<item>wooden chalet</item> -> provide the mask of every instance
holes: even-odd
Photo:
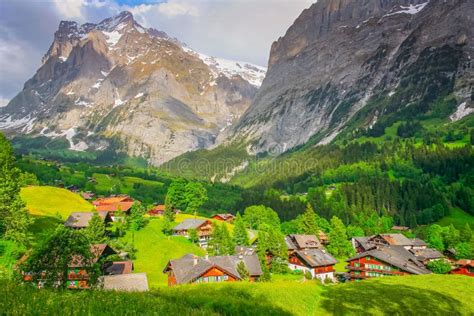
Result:
[[[159,205],[155,205],[152,209],[148,211],[148,215],[153,216],[162,216],[165,212],[166,208],[165,205],[161,204]]]
[[[409,251],[403,246],[394,246],[380,245],[372,249],[358,254],[355,256],[347,260],[348,264],[346,267],[349,271],[350,278],[353,280],[358,280],[372,277],[376,277],[389,275],[426,274],[430,274],[431,273],[418,258]]]
[[[122,212],[128,215],[132,206],[136,202],[128,196],[113,196],[111,197],[103,198],[99,198],[92,202],[95,207],[97,211],[106,211],[110,213],[112,219],[114,220],[117,212]]]
[[[168,286],[173,286],[182,284],[193,283],[233,282],[243,280],[238,271],[237,266],[242,261],[249,273],[249,280],[252,281],[258,280],[263,273],[261,267],[260,262],[256,254],[250,255],[221,256],[201,258],[191,254],[188,254],[177,260],[170,260],[162,273],[168,274]]]
[[[310,272],[313,279],[316,278],[322,281],[328,279],[332,281],[335,279],[334,275],[335,271],[334,266],[338,261],[330,254],[326,250],[322,249],[316,249],[312,249],[302,250],[297,250],[292,253],[289,257],[288,266],[290,269],[295,271]]]
[[[189,238],[189,232],[192,228],[196,230],[199,238],[199,243],[201,247],[206,247],[208,241],[211,237],[212,233],[212,224],[210,220],[202,219],[186,219],[177,225],[172,229],[173,235],[178,236],[183,236]]]
[[[217,214],[213,216],[212,215],[212,219],[220,221],[222,221],[226,222],[231,223],[235,220],[235,216],[233,214],[227,213],[223,213],[221,214]]]
[[[467,260],[463,259],[465,260],[458,260],[456,263],[457,267],[450,272],[452,274],[459,274],[474,277],[474,260]]]
[[[97,212],[75,212],[71,213],[65,222],[63,226],[74,229],[83,229],[89,226],[89,222],[96,213],[98,214],[103,221],[105,225],[113,221],[108,211],[99,211]]]
[[[93,257],[91,262],[85,262],[83,256],[75,256],[71,261],[68,267],[68,273],[67,280],[69,289],[83,289],[89,287],[89,276],[87,271],[90,266],[102,260],[111,255],[116,254],[116,253],[111,247],[106,244],[97,244],[91,246],[91,250]],[[103,270],[104,266],[107,266],[107,262],[103,264],[105,265],[100,268]]]
[[[289,256],[294,252],[298,250],[320,249],[324,248],[318,238],[314,235],[292,234],[285,236],[285,241],[288,251]]]

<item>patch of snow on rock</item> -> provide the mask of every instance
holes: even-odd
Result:
[[[401,10],[394,12],[389,13],[384,16],[390,16],[398,14],[407,14],[414,15],[422,11],[429,2],[428,0],[427,2],[416,5],[411,4],[408,6],[400,6]]]
[[[467,102],[463,102],[458,106],[456,110],[450,117],[451,121],[457,121],[472,113],[474,113],[474,108],[470,107],[467,106]]]
[[[122,36],[122,34],[117,31],[108,32],[104,31],[102,31],[103,33],[106,37],[107,38],[106,41],[110,46],[115,46],[119,41]]]
[[[97,89],[98,89],[100,88],[101,84],[104,79],[98,79],[96,83],[91,87]]]
[[[145,94],[143,93],[138,93],[134,98],[136,99],[140,98]]]

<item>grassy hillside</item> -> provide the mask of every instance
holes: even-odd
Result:
[[[21,197],[26,203],[28,210],[32,215],[51,216],[56,216],[58,213],[64,220],[72,212],[87,212],[93,210],[93,206],[79,195],[71,192],[65,189],[47,186],[33,186],[31,187],[26,187],[21,189]]]
[[[201,248],[193,244],[185,237],[173,236],[167,236],[162,232],[163,226],[163,218],[150,218],[149,223],[140,231],[133,233],[129,231],[122,241],[133,243],[134,247],[137,251],[134,262],[135,272],[147,272],[150,287],[162,287],[167,286],[167,276],[162,272],[169,260],[179,258],[184,255],[190,253],[198,255],[204,255],[205,251]],[[186,219],[191,218],[208,219],[200,216],[195,216],[187,214],[177,214],[175,222],[179,223]],[[234,225],[226,224],[231,233]],[[254,236],[256,232],[250,232],[250,237]],[[218,221],[210,220],[213,222],[222,223]]]
[[[0,310],[17,315],[29,314],[108,315],[125,314],[134,315],[273,315],[471,315],[474,311],[474,303],[471,299],[471,290],[474,286],[474,278],[450,275],[429,275],[424,276],[390,277],[329,286],[323,286],[315,282],[277,281],[270,283],[247,283],[203,284],[153,290],[148,293],[74,292],[54,292],[26,287],[19,287],[11,283],[2,283],[0,287]]]
[[[133,242],[134,246],[137,250],[136,257],[134,261],[135,272],[146,272],[147,274],[150,287],[158,287],[167,285],[167,277],[162,272],[164,268],[169,260],[178,258],[188,253],[193,253],[197,255],[204,255],[204,250],[190,242],[190,241],[183,237],[165,236],[162,231],[163,220],[158,218],[152,218],[145,228],[133,234],[129,232],[125,237],[124,241]]]
[[[467,223],[472,227],[474,227],[474,216],[473,216],[458,208],[455,208],[451,209],[451,214],[443,218],[436,223],[442,226],[448,226],[452,224],[458,229],[462,229],[464,228],[466,223]]]

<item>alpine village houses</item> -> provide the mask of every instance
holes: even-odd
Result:
[[[290,234],[285,237],[286,245],[288,249],[288,266],[290,270],[297,271],[301,271],[304,273],[310,272],[312,279],[316,278],[323,282],[327,279],[335,281],[335,272],[334,265],[338,262],[332,255],[327,252],[315,235],[304,235]]]
[[[226,214],[217,214],[213,216],[212,215],[212,219],[220,221],[222,221],[226,222],[231,223],[235,220],[235,216],[234,215],[229,213],[224,213]]]
[[[184,221],[178,224],[172,228],[173,234],[175,236],[183,236],[189,238],[190,236],[190,230],[194,229],[197,233],[199,239],[198,242],[201,247],[206,248],[208,241],[211,237],[212,233],[212,223],[210,220],[202,219],[185,219]]]
[[[254,254],[247,255],[243,253],[236,255],[218,256],[201,258],[191,254],[185,255],[179,259],[174,260],[170,260],[162,272],[168,274],[168,286],[173,286],[182,284],[193,283],[233,282],[240,281],[244,278],[239,272],[238,265],[242,263],[247,271],[251,282],[258,280],[263,273],[258,256]]]
[[[121,195],[119,196],[114,196],[103,198],[99,198],[92,202],[98,212],[109,212],[110,215],[113,221],[114,220],[118,212],[122,212],[126,215],[129,215],[131,208],[135,202],[133,199],[126,195]]]
[[[428,248],[425,242],[419,239],[410,239],[401,234],[380,234],[370,237],[353,237],[352,244],[358,254],[347,260],[348,264],[346,267],[349,272],[350,279],[357,280],[374,277],[393,275],[422,274],[429,274],[432,272],[426,268],[426,264],[433,260],[443,259],[443,255],[435,249]]]

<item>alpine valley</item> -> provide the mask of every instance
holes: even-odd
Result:
[[[55,12],[51,30],[59,26],[38,70],[0,111],[0,315],[474,315],[474,60],[474,0],[313,0],[312,4],[299,0],[303,10],[292,24],[285,20],[296,0],[82,0],[41,2],[41,10]],[[254,35],[263,42],[266,31],[288,29],[268,47],[268,67],[205,55],[151,25],[161,25],[167,33],[184,28],[208,49],[257,59],[260,49],[251,45]],[[33,0],[0,2],[0,41],[21,31],[4,32],[18,13],[4,8],[36,7]],[[58,22],[64,17],[109,17],[97,23]],[[201,31],[211,24],[219,40],[208,44]],[[7,60],[0,60],[7,71],[18,69]],[[175,25],[159,19],[165,12]],[[38,27],[44,21],[23,21]],[[0,48],[0,58],[10,47]],[[72,12],[63,16],[64,6]],[[250,25],[254,33],[246,37]]]

